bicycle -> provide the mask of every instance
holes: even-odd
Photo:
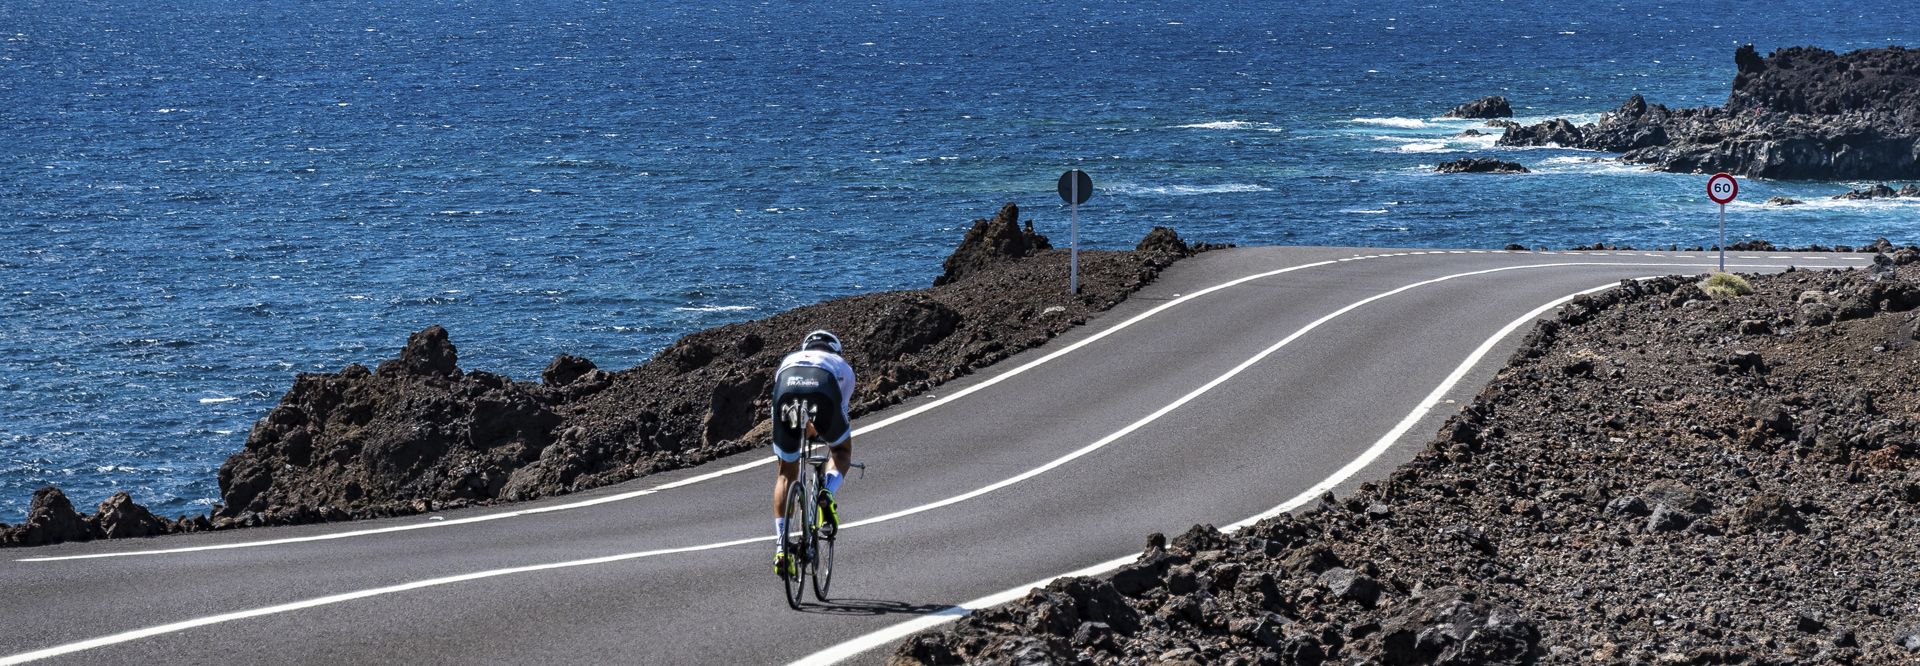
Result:
[[[829,456],[815,453],[816,446],[826,443],[815,436],[806,435],[818,406],[811,400],[800,399],[787,403],[781,417],[801,435],[801,459],[806,461],[807,469],[788,488],[784,502],[787,530],[781,540],[781,550],[786,553],[792,569],[791,575],[782,575],[786,600],[791,608],[798,610],[806,592],[807,579],[811,578],[813,593],[818,601],[825,602],[832,582],[834,549],[838,528],[823,533],[819,524],[819,498],[824,492],[824,466]],[[864,473],[865,463],[852,462],[849,466]]]

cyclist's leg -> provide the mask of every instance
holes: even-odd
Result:
[[[845,473],[850,467],[852,443],[850,423],[846,413],[842,410],[843,402],[838,385],[830,380],[822,391],[823,404],[816,420],[819,437],[829,445],[830,455],[825,469],[827,490],[837,493]]]

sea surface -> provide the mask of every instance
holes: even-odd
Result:
[[[1565,149],[1493,149],[1493,137],[1455,137],[1478,122],[1435,119],[1453,105],[1493,93],[1509,96],[1522,123],[1562,116],[1591,121],[1635,92],[1671,106],[1717,105],[1727,96],[1734,48],[1920,46],[1909,2],[1098,2],[489,2],[8,0],[0,5],[0,522],[20,522],[33,488],[57,483],[85,510],[121,489],[166,516],[205,512],[217,498],[216,469],[299,374],[391,358],[410,332],[438,322],[451,330],[463,366],[529,379],[562,351],[617,369],[635,365],[683,333],[848,294],[926,286],[969,222],[1013,200],[1059,245],[1068,239],[1067,216],[1052,188],[1064,168],[1088,170],[1097,192],[1079,214],[1085,247],[1128,248],[1153,225],[1171,225],[1189,239],[1236,243],[1440,247],[1712,244],[1714,219],[1701,177],[1652,173]],[[1920,202],[1835,203],[1825,197],[1865,183],[1747,182],[1727,215],[1735,237],[1802,243],[1920,242]],[[1439,176],[1432,166],[1465,155],[1515,159],[1536,171],[1524,176]],[[1775,194],[1810,202],[1784,210],[1754,205]]]

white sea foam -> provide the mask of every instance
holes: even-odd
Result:
[[[1173,126],[1177,129],[1237,130],[1249,130],[1271,132],[1283,132],[1284,128],[1265,122],[1231,120],[1233,121],[1217,121]]]
[[[1366,215],[1375,215],[1386,214],[1390,211],[1386,209],[1343,209],[1338,211],[1339,213]]]
[[[1214,194],[1261,192],[1271,191],[1270,187],[1254,184],[1234,183],[1198,186],[1192,185],[1141,185],[1120,183],[1104,188],[1109,192],[1126,195],[1187,196]]]
[[[1418,129],[1427,128],[1432,126],[1428,121],[1419,119],[1398,117],[1390,117],[1386,118],[1354,118],[1350,122],[1361,124],[1374,125],[1410,129]]]
[[[197,401],[201,404],[214,404],[235,401],[239,398],[231,397],[219,397],[215,398],[202,398]]]
[[[1435,141],[1433,142],[1421,142],[1407,143],[1396,147],[1395,151],[1403,153],[1435,153],[1458,152],[1443,141]]]
[[[1636,174],[1648,171],[1645,167],[1628,164],[1609,158],[1578,156],[1556,156],[1542,160],[1533,167],[1536,172],[1555,173],[1622,174]]]
[[[747,311],[756,310],[757,306],[741,305],[719,305],[717,306],[688,306],[676,307],[675,310],[683,311],[704,312],[718,312]]]

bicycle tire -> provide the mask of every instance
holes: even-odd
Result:
[[[814,552],[814,556],[810,563],[813,589],[816,600],[823,602],[828,602],[828,592],[832,583],[834,548],[837,531],[833,537],[821,537],[816,535]],[[819,468],[813,470],[818,474]]]
[[[782,577],[784,586],[784,597],[791,608],[799,611],[806,592],[806,578],[808,567],[807,543],[811,530],[806,521],[804,484],[797,479],[789,485],[785,504],[788,528],[782,538],[782,548],[787,554],[792,573]]]

